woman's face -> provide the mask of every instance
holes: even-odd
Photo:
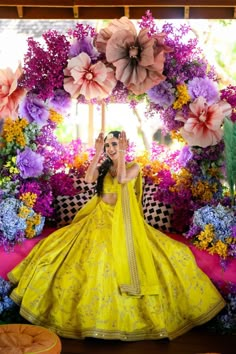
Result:
[[[112,161],[117,159],[118,157],[119,152],[118,145],[118,139],[115,137],[111,137],[113,138],[107,138],[104,144],[104,148],[105,152],[107,155]]]

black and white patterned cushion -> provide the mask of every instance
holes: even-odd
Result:
[[[143,190],[143,212],[146,222],[155,228],[164,231],[170,232],[172,231],[171,222],[171,217],[173,214],[173,210],[171,206],[158,201],[154,199],[154,196],[157,191],[158,186],[156,185],[145,184]]]
[[[96,186],[96,182],[92,183],[89,183],[85,182],[84,178],[78,177],[77,178],[76,174],[70,174],[70,178],[71,177],[73,181],[73,185],[74,187],[79,193],[83,192],[87,192],[91,193],[91,190],[93,191],[92,193],[94,193],[94,189]]]
[[[96,185],[96,183],[86,183],[83,178],[78,178],[74,175],[70,175],[73,179],[75,189],[77,189],[79,193],[73,196],[57,196],[54,205],[56,217],[57,226],[60,227],[67,225],[72,221],[76,214],[82,207],[85,204],[89,201],[94,194],[94,188]]]
[[[94,189],[97,183],[91,183],[89,184],[84,181],[83,178],[79,178],[74,175],[70,175],[73,179],[75,189],[77,189],[79,193],[73,196],[57,196],[54,204],[56,215],[56,220],[58,227],[61,227],[67,225],[72,221],[76,214],[88,201],[94,194]],[[171,231],[171,218],[173,211],[170,205],[166,205],[161,202],[154,200],[154,195],[157,190],[158,186],[148,184],[144,184],[143,191],[143,211],[146,222],[155,228],[164,231]]]

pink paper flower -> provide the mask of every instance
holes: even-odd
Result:
[[[16,69],[15,73],[9,68],[3,69],[5,70],[0,69],[0,118],[12,117],[13,118],[17,116],[17,110],[19,102],[21,98],[25,93],[25,89],[17,87],[18,80],[22,74],[22,69],[20,63]]]
[[[199,146],[204,148],[209,146],[216,145],[222,138],[223,132],[221,127],[223,122],[224,118],[231,115],[232,109],[230,105],[226,102],[220,101],[211,105],[208,105],[206,99],[201,96],[193,100],[195,101],[188,105],[190,110],[187,120],[180,111],[176,116],[176,120],[184,122],[184,126],[180,129],[180,133],[190,146]]]
[[[94,64],[91,64],[91,59],[86,53],[82,52],[82,53],[75,57],[69,60],[67,68],[64,71],[65,76],[64,83],[64,89],[69,92],[72,98],[76,98],[80,95],[84,95],[86,99],[90,100],[94,98],[100,99],[108,97],[111,93],[116,84],[116,80],[114,75],[114,71],[112,68],[106,67],[104,63],[100,61]]]
[[[165,76],[162,74],[164,66],[165,57],[165,53],[170,52],[170,48],[164,45],[165,33],[154,34],[151,38],[148,34],[148,29],[141,29],[138,35],[132,22],[126,17],[122,17],[121,19],[111,21],[107,28],[100,31],[97,37],[95,45],[99,51],[105,53],[107,61],[116,67],[116,79],[120,81],[130,90],[137,95],[142,94],[154,86],[165,80]]]

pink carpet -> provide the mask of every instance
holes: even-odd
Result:
[[[220,282],[222,283],[221,287],[225,285],[229,282],[236,284],[236,259],[230,261],[225,271],[221,265],[219,256],[215,255],[210,255],[208,252],[199,250],[191,244],[183,236],[175,234],[168,234],[168,236],[176,240],[186,244],[192,251],[196,259],[198,266],[216,283]],[[0,276],[7,280],[7,273],[13,269],[30,251],[40,240],[46,237],[56,229],[54,228],[46,227],[43,232],[40,236],[33,239],[26,240],[23,244],[15,246],[14,251],[7,253],[4,251],[3,247],[0,247]]]

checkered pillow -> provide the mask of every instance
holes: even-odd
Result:
[[[57,225],[60,227],[67,225],[71,222],[76,214],[89,199],[93,196],[96,183],[89,184],[85,182],[83,178],[78,178],[74,175],[70,175],[73,179],[74,183],[74,187],[80,192],[74,196],[57,196],[54,206],[55,208]],[[171,231],[171,215],[174,213],[170,205],[166,205],[161,202],[154,200],[153,196],[157,190],[158,187],[155,185],[144,184],[143,193],[143,209],[144,217],[147,223],[158,229],[165,231]]]
[[[93,191],[96,185],[96,182],[92,183],[89,183],[85,182],[84,178],[78,177],[77,178],[76,174],[70,174],[70,178],[71,177],[73,181],[73,185],[74,187],[79,193],[84,192],[91,192],[92,189]]]
[[[82,206],[88,202],[94,194],[94,188],[97,183],[86,183],[82,178],[78,178],[74,175],[70,175],[73,179],[74,183],[74,187],[80,192],[73,196],[57,196],[54,205],[56,217],[57,226],[60,227],[67,225],[72,221],[76,214],[82,207]]]
[[[172,232],[171,221],[171,216],[173,215],[173,211],[172,207],[156,200],[155,201],[153,196],[157,190],[158,186],[154,185],[145,184],[143,190],[143,211],[146,222],[155,228],[164,231]]]

